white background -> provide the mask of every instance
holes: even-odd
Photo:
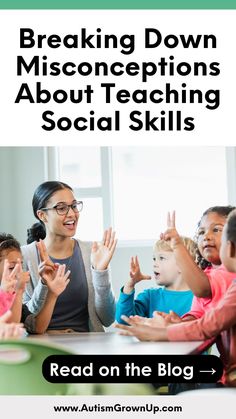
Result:
[[[0,75],[1,143],[11,145],[95,145],[180,145],[234,145],[235,99],[235,11],[104,11],[1,11],[0,18],[1,62]],[[51,77],[36,77],[32,74],[16,77],[16,56],[23,55],[28,62],[35,55],[48,56],[48,62],[57,61],[65,62],[98,61],[114,62],[147,61],[159,62],[159,58],[174,55],[176,63],[183,61],[203,61],[207,63],[215,61],[220,62],[221,75],[214,77],[166,77],[154,76],[149,78],[149,82],[142,85],[139,76],[108,77],[101,79],[93,77],[65,76]],[[190,88],[209,89],[221,89],[221,106],[215,110],[207,110],[204,104],[169,105],[165,106],[152,104],[140,105],[131,102],[122,105],[115,102],[111,105],[105,105],[104,96],[99,85],[103,81],[114,82],[115,79],[118,89],[127,88],[133,90],[140,88],[156,89],[163,87],[164,83],[169,82],[177,89],[184,81]],[[45,44],[44,49],[19,49],[19,31],[21,27],[31,28],[38,34],[57,34],[61,36],[68,34],[80,34],[81,27],[87,28],[89,34],[96,33],[96,28],[101,28],[103,34],[115,34],[119,37],[125,34],[135,34],[135,50],[133,54],[127,55],[121,54],[120,49],[68,49],[63,46],[57,49],[50,48]],[[73,118],[80,116],[88,116],[90,110],[94,110],[97,116],[112,116],[115,109],[122,109],[120,132],[77,131],[73,128],[65,133],[56,129],[48,133],[41,128],[42,123],[41,114],[46,110],[53,110],[58,117],[65,116]],[[36,81],[41,81],[43,87],[50,89],[78,89],[92,83],[95,92],[93,104],[73,104],[69,102],[62,104],[33,104],[23,101],[19,104],[13,104],[22,82],[28,83],[33,92]],[[183,116],[194,116],[196,127],[194,131],[188,132],[183,130],[179,132],[141,131],[136,132],[129,129],[129,112],[135,109],[142,110],[151,110],[153,116],[158,116],[160,111],[164,109],[182,110]],[[170,49],[162,45],[157,48],[144,50],[144,31],[145,27],[158,29],[164,37],[170,34],[180,35],[214,34],[217,38],[217,49],[204,49],[202,45],[197,49],[178,47]]]

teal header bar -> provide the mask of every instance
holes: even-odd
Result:
[[[236,0],[108,0],[36,0],[0,0],[0,9],[74,9],[236,9]]]

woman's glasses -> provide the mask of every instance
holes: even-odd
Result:
[[[78,213],[82,211],[83,207],[83,202],[81,201],[76,201],[69,205],[65,203],[59,203],[53,206],[54,207],[45,208],[41,208],[42,211],[55,210],[56,210],[57,214],[60,215],[67,215],[71,207],[71,209],[75,212],[73,213]]]

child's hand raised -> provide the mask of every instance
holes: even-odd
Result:
[[[151,278],[151,276],[143,274],[142,273],[140,269],[139,261],[137,256],[131,258],[130,267],[130,274],[131,282],[133,286],[137,283],[143,280],[150,280]]]
[[[6,292],[12,293],[16,291],[17,280],[18,278],[19,272],[21,265],[20,263],[16,263],[16,264],[13,270],[10,270],[10,265],[8,259],[5,259],[4,262],[3,272],[1,282],[1,289]]]
[[[21,261],[19,258],[17,261],[18,265],[19,263],[18,276],[18,281],[16,287],[16,291],[23,292],[25,291],[26,284],[28,283],[30,279],[30,275],[28,271],[24,272],[23,271]]]
[[[70,272],[70,270],[68,270],[65,274],[66,265],[65,264],[59,265],[54,279],[46,282],[49,290],[53,294],[58,297],[65,289],[67,286],[70,280],[69,278]]]
[[[142,274],[140,269],[139,262],[137,256],[135,258],[133,257],[131,258],[130,267],[130,278],[125,285],[123,289],[123,293],[127,294],[131,293],[134,289],[135,285],[139,282],[143,280],[150,280],[151,278],[151,276]]]
[[[176,249],[177,246],[181,243],[182,243],[181,239],[176,229],[175,220],[175,211],[173,211],[171,215],[170,212],[168,212],[167,217],[167,230],[163,233],[161,233],[160,238],[161,239],[167,241],[168,241],[169,244],[172,250]]]

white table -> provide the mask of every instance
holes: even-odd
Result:
[[[201,341],[185,342],[139,342],[136,338],[129,336],[122,336],[117,333],[107,333],[87,333],[75,334],[71,333],[65,334],[47,334],[28,337],[29,339],[40,340],[46,343],[50,343],[58,345],[76,354],[93,354],[98,355],[109,354],[113,355],[122,354],[134,354],[138,355],[142,354],[159,355],[159,354],[166,355],[181,355],[201,353],[203,342]],[[204,351],[205,349],[205,342],[204,344]]]

